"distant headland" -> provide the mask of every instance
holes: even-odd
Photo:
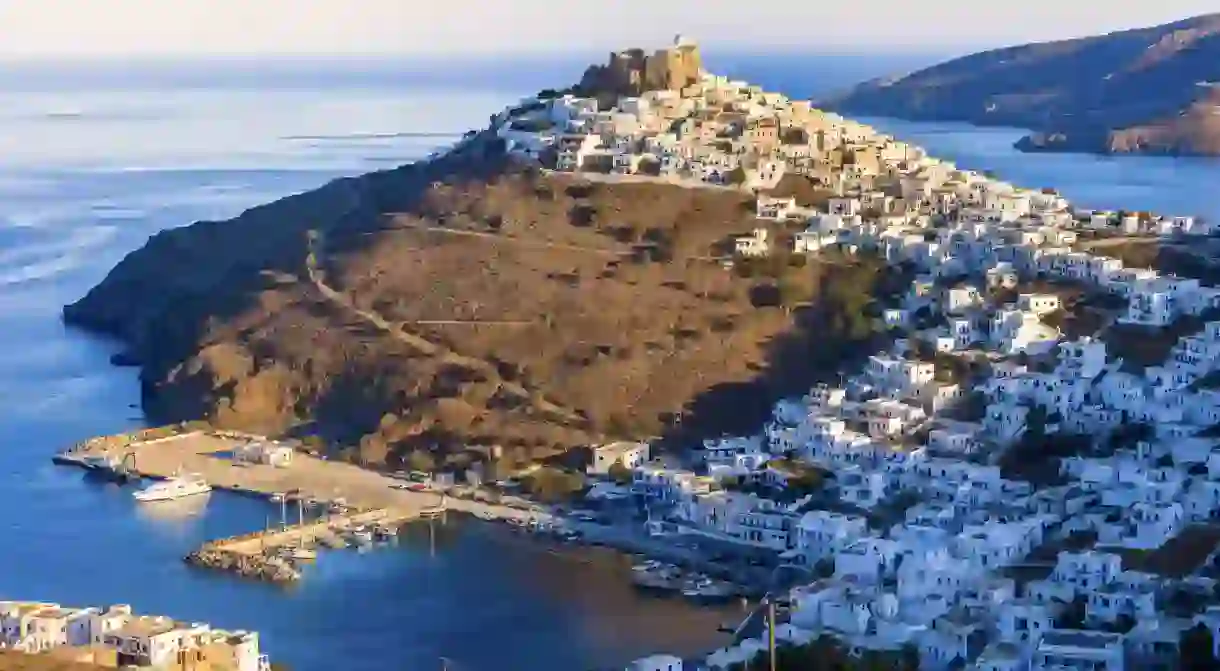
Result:
[[[921,121],[960,121],[981,125],[1021,127],[1033,131],[1016,144],[1021,150],[1160,155],[1220,155],[1220,14],[1210,14],[1154,27],[1121,31],[1092,37],[1003,48],[962,57],[898,78],[884,78],[863,83],[840,97],[820,102],[826,108],[859,115],[888,116]]]

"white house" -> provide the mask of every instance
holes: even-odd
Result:
[[[779,220],[785,218],[797,209],[797,205],[794,198],[775,198],[763,195],[758,195],[756,202],[756,214],[758,218],[765,219]]]
[[[293,447],[274,442],[249,442],[233,449],[233,459],[240,462],[270,465],[280,468],[290,466],[293,460],[294,452]]]
[[[811,226],[805,230],[793,235],[793,252],[799,254],[807,254],[814,253],[839,242],[838,234],[831,232],[825,232]]]
[[[627,671],[682,671],[683,667],[683,662],[681,658],[671,655],[659,654],[635,660],[627,667]]]
[[[878,584],[883,578],[893,575],[900,555],[898,544],[891,540],[873,537],[865,537],[851,544],[835,555],[835,578],[850,578],[866,584]]]
[[[1024,432],[1026,428],[1026,419],[1030,410],[1025,406],[1009,404],[993,404],[988,406],[983,421],[984,432],[1000,444],[1008,444],[1018,439]]]
[[[572,134],[561,136],[557,142],[558,154],[557,158],[556,169],[562,171],[578,171],[582,169],[587,158],[594,153],[601,143],[600,136],[592,134]]]
[[[1125,659],[1122,634],[1095,631],[1056,629],[1044,633],[1034,649],[1030,671],[1059,671],[1065,669],[1088,669],[1092,671],[1123,671]]]
[[[767,255],[770,249],[768,229],[762,228],[756,228],[749,234],[737,236],[735,239],[735,252],[746,257],[758,257]]]
[[[1075,589],[1084,592],[1095,590],[1115,580],[1122,569],[1122,561],[1120,556],[1109,553],[1089,551],[1076,553],[1064,551],[1059,553],[1056,565],[1049,580],[1070,586]]]
[[[977,436],[981,428],[978,424],[962,424],[962,426],[954,425],[934,429],[930,431],[928,445],[938,452],[963,456],[973,454],[980,446]]]
[[[1001,640],[1008,642],[1026,645],[1041,638],[1042,634],[1055,628],[1055,618],[1065,609],[1065,604],[1053,603],[1039,603],[1024,599],[1017,599],[1003,603],[998,609],[996,616],[996,629]]]
[[[821,559],[831,557],[839,551],[868,534],[867,520],[862,517],[827,511],[811,511],[804,514],[797,523],[795,548],[809,566]]]
[[[592,474],[607,474],[614,465],[618,464],[628,469],[634,469],[642,465],[650,459],[650,447],[648,443],[621,441],[594,447],[591,461],[586,470]]]
[[[861,213],[863,208],[860,198],[835,197],[828,200],[828,213],[841,216],[853,216]]]
[[[1040,316],[1052,313],[1060,309],[1062,305],[1059,296],[1052,294],[1027,293],[1019,295],[1017,304],[1018,309],[1035,314]]]
[[[1024,352],[1038,353],[1052,347],[1059,338],[1058,330],[1043,323],[1032,313],[1018,310],[1000,309],[995,312],[990,321],[990,339],[992,344],[1000,353],[1009,355]]]
[[[196,646],[195,638],[209,629],[206,625],[180,623],[165,617],[146,617],[132,619],[116,630],[105,635],[103,643],[117,651],[120,664],[131,664],[139,666],[164,666],[177,659],[180,651]]]

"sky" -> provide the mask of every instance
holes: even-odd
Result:
[[[689,35],[710,48],[764,50],[769,46],[820,51],[965,50],[1083,35],[1170,21],[1220,10],[1218,0],[1005,0],[639,0],[0,0],[0,57],[33,58],[258,55],[395,55],[477,56],[537,52],[603,51],[633,46],[653,47],[667,44],[677,32]]]

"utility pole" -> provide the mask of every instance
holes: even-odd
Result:
[[[768,639],[770,666],[770,671],[777,671],[776,647],[775,628],[775,618],[776,612],[774,600],[767,598],[768,618]]]

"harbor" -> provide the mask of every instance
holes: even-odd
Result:
[[[152,479],[153,485],[132,492],[135,499],[149,508],[216,490],[265,499],[281,506],[280,524],[234,536],[208,541],[185,556],[184,561],[195,566],[278,583],[290,583],[301,579],[303,564],[314,560],[318,548],[366,548],[395,537],[403,525],[420,520],[445,522],[447,511],[467,513],[486,520],[510,520],[520,525],[550,519],[545,511],[524,506],[509,506],[410,487],[398,477],[316,457],[259,436],[186,427],[161,427],[85,441],[54,457],[56,464],[83,468],[89,476],[124,484]],[[288,506],[297,509],[296,523],[289,524]]]
[[[316,457],[260,436],[188,426],[168,426],[87,440],[54,457],[55,464],[81,468],[94,479],[124,483],[152,480],[153,484],[132,493],[144,508],[155,509],[173,499],[213,490],[262,499],[280,507],[278,524],[269,518],[262,529],[207,541],[187,554],[183,560],[194,566],[277,583],[297,582],[319,549],[368,548],[392,538],[402,526],[421,520],[444,522],[449,514],[466,514],[483,521],[505,525],[536,540],[604,547],[636,556],[643,569],[632,573],[634,585],[645,592],[680,595],[695,601],[715,601],[764,593],[770,570],[749,566],[732,566],[709,559],[707,551],[684,534],[651,535],[635,524],[598,521],[586,515],[570,515],[523,499],[500,497],[495,502],[476,490],[457,488],[434,490],[404,480],[404,475],[378,472],[342,462]]]

